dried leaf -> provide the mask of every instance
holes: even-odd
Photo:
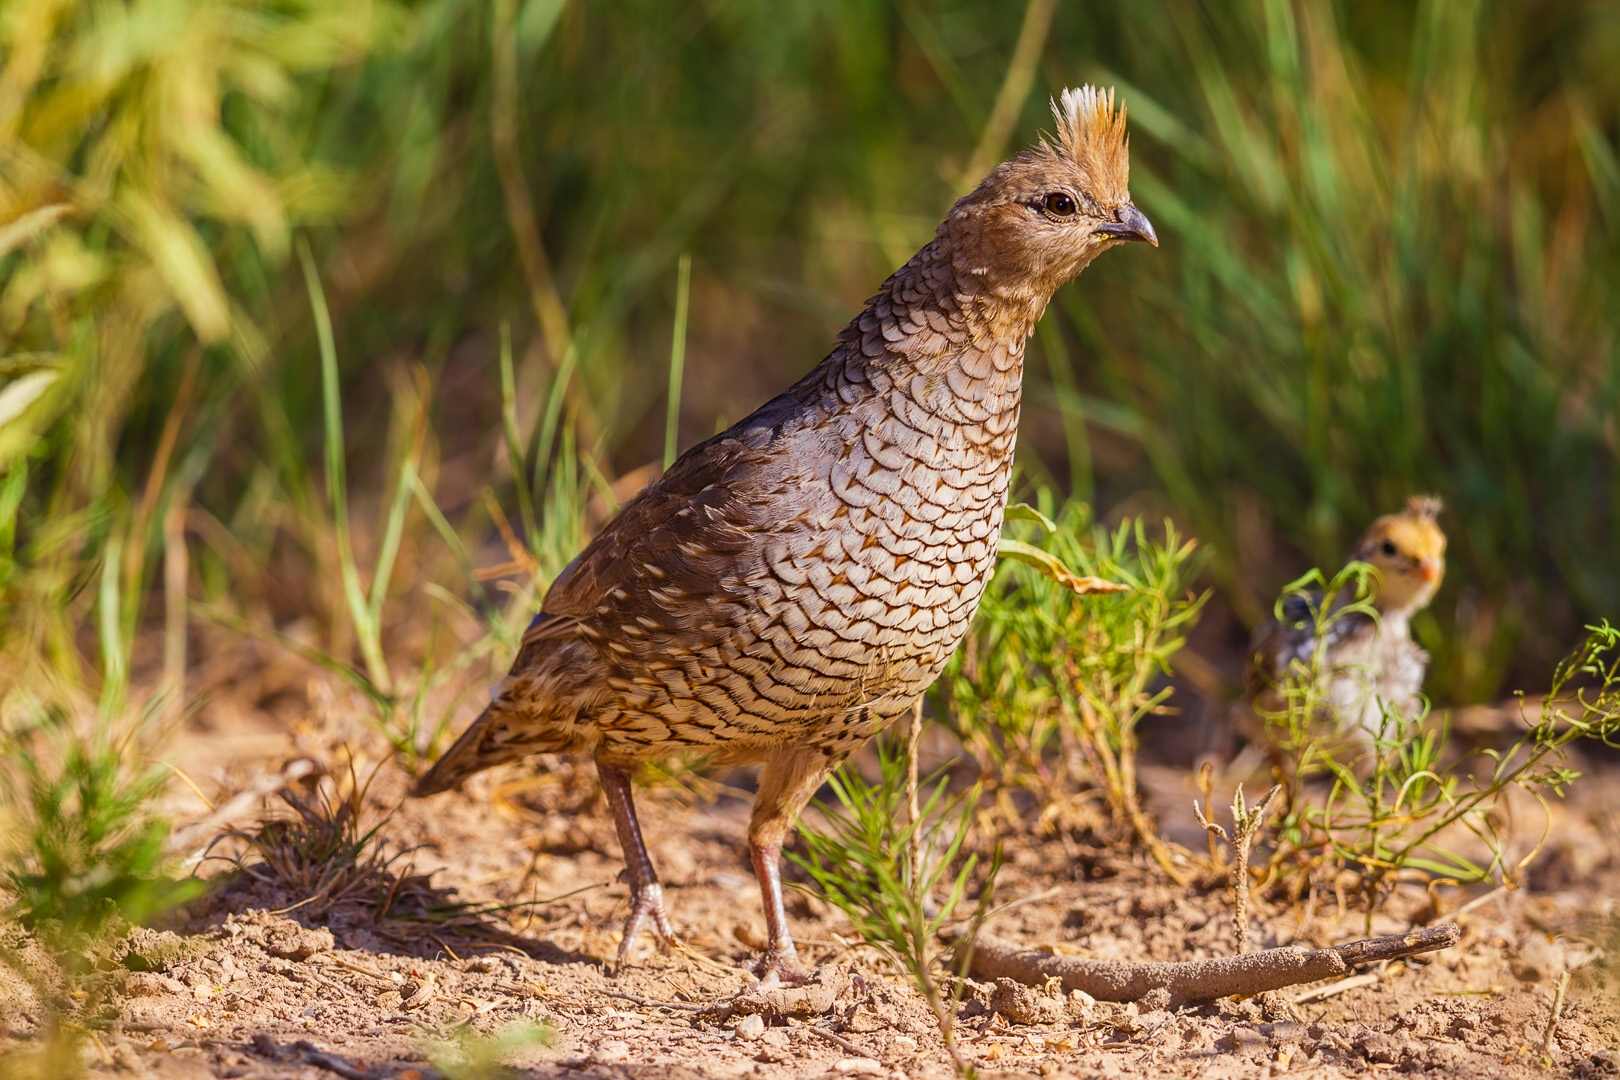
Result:
[[[1078,595],[1087,595],[1113,593],[1129,591],[1130,586],[1095,577],[1077,575],[1057,556],[1024,542],[1004,537],[999,542],[998,557],[1012,559],[1035,568],[1059,584],[1068,588]]]

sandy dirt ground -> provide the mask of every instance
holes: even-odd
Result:
[[[642,815],[682,945],[666,953],[645,944],[622,972],[611,968],[627,900],[616,841],[589,769],[553,764],[548,772],[513,770],[477,778],[464,793],[405,802],[403,778],[389,766],[376,771],[362,806],[362,826],[378,825],[383,861],[333,878],[291,856],[234,869],[228,859],[248,849],[228,827],[251,827],[271,800],[254,800],[229,823],[183,792],[174,809],[201,849],[214,842],[203,868],[218,886],[161,930],[137,930],[102,965],[83,1006],[99,1035],[84,1045],[86,1065],[107,1076],[351,1078],[501,1075],[592,1078],[950,1076],[951,1066],[929,1011],[882,954],[858,941],[844,917],[802,887],[790,891],[790,915],[816,985],[791,999],[751,992],[747,964],[760,948],[763,917],[744,849],[747,793],[699,782],[701,798],[674,786],[642,794]],[[1393,1071],[1453,1077],[1615,1076],[1620,1058],[1620,966],[1613,957],[1620,892],[1620,770],[1599,768],[1555,814],[1553,833],[1524,889],[1491,895],[1462,914],[1460,946],[1369,974],[1352,988],[1296,1004],[1301,987],[1269,999],[1173,1009],[980,984],[968,987],[958,1035],[983,1077],[1358,1077]],[[1170,961],[1224,955],[1234,948],[1229,894],[1216,879],[1178,887],[1129,851],[1103,849],[1073,830],[1008,837],[991,934],[1065,955]],[[366,745],[364,732],[282,728],[269,720],[187,735],[186,767],[218,808],[234,792],[301,759],[340,772],[338,746]],[[1251,922],[1254,946],[1335,944],[1365,936],[1364,914],[1329,899],[1311,908],[1263,899]],[[24,1046],[42,1018],[25,982],[0,975],[0,1049]],[[1371,931],[1396,934],[1438,915],[1424,889],[1403,885],[1378,908]],[[1158,810],[1201,850],[1176,777],[1157,778]],[[1545,1066],[1544,1044],[1560,975],[1573,972]],[[504,1033],[505,1074],[487,1068],[488,1038]],[[1447,912],[1486,891],[1440,890]]]

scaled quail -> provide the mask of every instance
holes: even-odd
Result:
[[[444,791],[483,769],[541,751],[593,754],[626,859],[632,906],[619,951],[621,962],[648,921],[663,939],[672,936],[661,887],[645,851],[631,793],[631,773],[641,761],[677,751],[712,751],[721,761],[763,764],[749,830],[750,854],[764,899],[770,948],[754,970],[790,982],[802,979],[784,911],[777,863],[785,832],[830,772],[890,721],[909,711],[963,637],[995,567],[1019,416],[1024,347],[1053,293],[1103,251],[1130,240],[1158,244],[1152,225],[1129,201],[1125,112],[1109,90],[1067,90],[1053,107],[1059,136],[1006,161],[954,205],[929,244],[889,278],[814,371],[744,420],[692,449],[623,508],[552,584],[494,701],[414,788],[418,796]]]
[[[1336,595],[1323,636],[1319,692],[1321,712],[1313,735],[1343,740],[1340,759],[1363,774],[1370,773],[1386,710],[1416,720],[1422,709],[1420,695],[1429,655],[1410,637],[1410,618],[1429,604],[1444,577],[1446,538],[1437,521],[1443,503],[1434,496],[1413,496],[1402,511],[1377,518],[1352,548],[1349,559],[1369,564],[1374,569],[1369,600],[1377,615],[1348,607],[1355,597]],[[1280,620],[1268,620],[1255,630],[1247,681],[1247,714],[1239,716],[1239,727],[1253,743],[1267,748],[1275,765],[1286,767],[1266,718],[1281,715],[1290,705],[1283,689],[1286,679],[1311,665],[1317,650],[1316,615],[1324,599],[1320,588],[1284,595],[1279,606]]]

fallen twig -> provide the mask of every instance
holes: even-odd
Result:
[[[1493,901],[1505,895],[1508,891],[1507,886],[1498,886],[1464,904],[1449,915],[1449,921],[1454,922]]]
[[[300,1040],[291,1047],[300,1053],[304,1062],[336,1074],[348,1080],[371,1080],[371,1074],[359,1068],[340,1057],[321,1051],[306,1040]]]
[[[862,1058],[866,1058],[872,1056],[868,1051],[828,1029],[813,1024],[805,1023],[802,1028],[832,1042],[841,1048]]]
[[[608,990],[603,992],[608,996],[627,1001],[646,1008],[656,1008],[687,1012],[702,1012],[711,1011],[714,1006],[708,1005],[657,1000],[617,991]]]
[[[1453,946],[1460,940],[1461,931],[1454,923],[1397,936],[1369,939],[1321,950],[1281,948],[1208,960],[1166,963],[1113,961],[1058,956],[1027,949],[991,936],[981,934],[973,947],[970,972],[980,979],[1012,978],[1027,985],[1042,986],[1052,977],[1060,978],[1065,991],[1080,990],[1099,1000],[1122,1002],[1138,1000],[1153,989],[1167,989],[1173,1005],[1212,1000],[1229,996],[1245,996],[1346,975],[1356,966],[1430,952]]]
[[[1292,996],[1289,1000],[1295,1005],[1324,1000],[1355,989],[1375,984],[1382,981],[1383,976],[1375,972],[1369,972],[1349,977],[1328,985],[1309,989]]]

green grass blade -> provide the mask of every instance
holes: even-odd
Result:
[[[385,696],[391,694],[391,679],[381,647],[380,632],[362,587],[353,549],[347,499],[345,451],[338,372],[333,330],[324,292],[306,240],[299,238],[298,250],[316,326],[320,358],[326,477],[343,589],[362,653],[374,686]]]
[[[664,466],[666,470],[675,462],[678,448],[679,418],[685,361],[691,266],[691,253],[683,252],[679,258],[675,312],[670,353],[664,453]]]
[[[503,431],[510,464],[514,476],[521,523],[524,531],[524,538],[532,551],[538,547],[538,533],[534,509],[534,499],[529,489],[529,466],[520,440],[516,407],[515,379],[511,343],[510,324],[503,322],[501,326],[500,370],[501,379]]]

